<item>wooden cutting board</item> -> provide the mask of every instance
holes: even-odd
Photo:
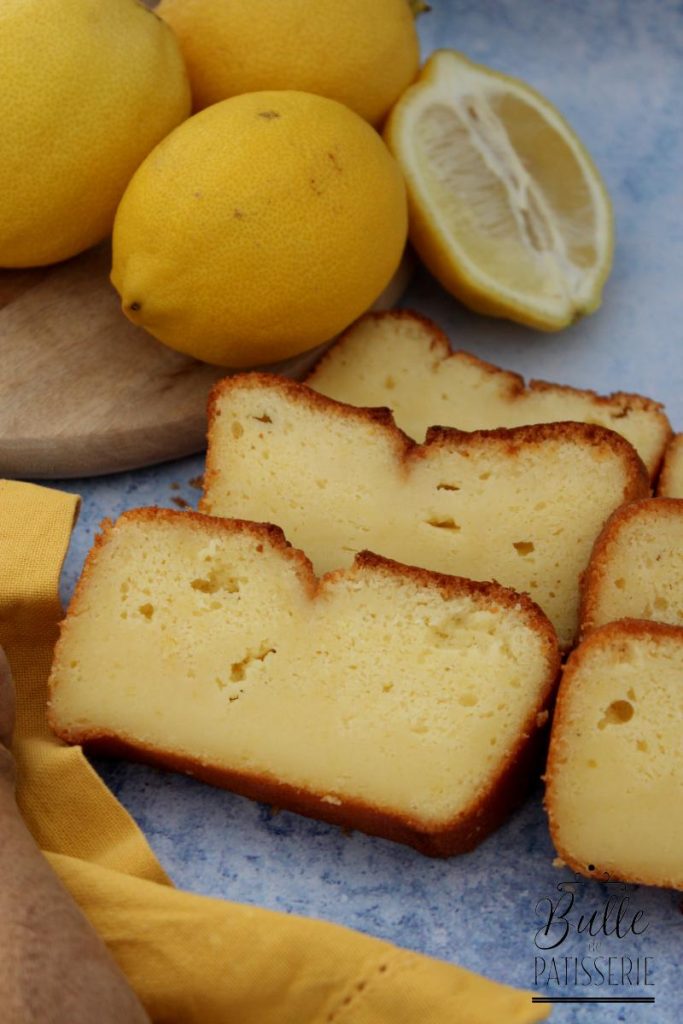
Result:
[[[195,453],[205,447],[207,395],[213,383],[226,374],[226,370],[204,364],[170,350],[127,321],[120,311],[118,297],[108,281],[110,258],[108,247],[101,247],[56,267],[26,271],[0,271],[0,476],[26,478],[62,478],[102,474],[139,467]],[[410,274],[406,263],[373,308],[388,308],[400,298]],[[295,377],[304,375],[317,353],[307,353],[273,369]]]

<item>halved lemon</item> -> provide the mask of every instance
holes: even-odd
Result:
[[[475,64],[457,52],[442,50],[432,55],[416,83],[406,91],[392,111],[385,130],[386,141],[402,167],[408,186],[411,215],[411,240],[425,264],[450,293],[478,312],[504,317],[545,330],[557,330],[597,308],[612,263],[613,233],[611,203],[597,168],[568,123],[543,96],[523,82]]]

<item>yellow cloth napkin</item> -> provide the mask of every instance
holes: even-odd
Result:
[[[531,1003],[530,994],[503,986],[457,967],[406,951],[338,926],[183,893],[173,888],[135,823],[97,776],[78,747],[67,747],[53,737],[46,723],[46,682],[60,614],[58,579],[78,506],[75,496],[28,484],[0,480],[0,642],[8,656],[17,685],[17,722],[14,745],[19,777],[18,800],[27,824],[57,873],[103,937],[155,1022],[169,1024],[417,1024],[525,1024],[545,1019],[548,1011]]]

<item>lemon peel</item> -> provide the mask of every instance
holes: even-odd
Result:
[[[457,52],[442,50],[430,57],[419,79],[393,108],[384,135],[406,176],[411,218],[410,237],[423,261],[445,287],[469,307],[481,313],[509,318],[543,330],[559,330],[600,305],[602,288],[611,267],[613,248],[612,212],[609,198],[597,168],[571,127],[548,100],[525,83],[476,64]]]

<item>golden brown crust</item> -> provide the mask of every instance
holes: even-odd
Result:
[[[683,434],[677,434],[672,436],[664,454],[661,472],[658,483],[657,492],[658,496],[672,496],[673,486],[674,463],[678,460],[683,461]],[[677,496],[683,498],[683,494]]]
[[[596,607],[604,580],[609,576],[613,547],[618,541],[621,531],[625,525],[635,518],[650,516],[655,519],[669,515],[683,516],[683,499],[657,497],[634,501],[624,505],[614,511],[605,524],[594,544],[589,563],[581,578],[581,598],[579,616],[579,634],[581,641],[595,629],[594,622]]]
[[[391,410],[386,407],[360,408],[335,401],[292,379],[275,374],[262,371],[251,371],[231,375],[216,382],[210,392],[207,409],[209,425],[220,413],[218,406],[221,397],[230,391],[237,389],[246,389],[253,390],[261,388],[276,389],[282,394],[301,398],[309,405],[320,408],[337,407],[345,412],[348,419],[355,420],[364,424],[375,423],[385,427],[399,438],[401,442],[409,445],[413,443],[396,425]]]
[[[559,858],[574,871],[586,877],[599,877],[604,873],[600,865],[593,865],[594,870],[577,860],[561,841],[559,828],[552,797],[553,780],[561,757],[561,748],[569,722],[569,696],[576,675],[586,658],[592,651],[607,646],[611,641],[634,637],[640,639],[655,639],[669,638],[683,645],[683,627],[652,621],[625,618],[608,623],[595,629],[570,655],[562,673],[555,704],[545,776],[546,788],[544,803],[552,839]],[[609,873],[612,880],[621,880],[639,884],[670,887],[671,880],[633,876],[630,872],[627,876],[612,867]]]
[[[504,822],[521,803],[540,771],[545,744],[546,724],[537,724],[535,714],[488,791],[453,821],[432,830],[418,821],[360,801],[345,800],[339,805],[326,801],[323,795],[289,785],[263,775],[243,773],[213,766],[173,751],[161,751],[122,737],[104,733],[56,733],[67,742],[83,744],[90,753],[134,760],[186,774],[213,785],[282,809],[408,845],[427,856],[448,857],[470,851]]]
[[[210,443],[214,424],[220,416],[220,399],[230,392],[245,389],[270,391],[294,400],[310,408],[381,432],[394,449],[399,464],[405,464],[408,460],[425,458],[436,448],[445,448],[455,453],[461,453],[489,441],[503,442],[508,453],[513,454],[523,445],[541,444],[550,440],[564,440],[601,449],[607,454],[617,454],[627,468],[623,502],[632,501],[650,494],[649,475],[637,452],[623,436],[608,428],[573,421],[536,424],[488,430],[463,431],[450,427],[435,426],[430,428],[424,443],[415,442],[396,426],[391,411],[385,408],[369,409],[347,405],[323,395],[303,384],[271,374],[255,372],[235,375],[221,380],[212,388],[208,408],[208,432],[209,442],[203,493],[199,508],[210,512],[206,496],[212,483],[221,473],[215,459],[215,447]]]
[[[434,587],[445,597],[468,595],[480,600],[488,608],[518,609],[543,641],[546,670],[543,688],[535,705],[531,708],[518,742],[484,792],[452,821],[431,829],[418,821],[360,801],[345,800],[340,806],[329,802],[322,795],[258,774],[247,774],[208,764],[176,751],[156,749],[125,736],[91,730],[62,728],[55,720],[48,705],[48,718],[55,734],[68,743],[82,743],[95,752],[131,758],[186,773],[238,793],[306,815],[408,844],[429,856],[448,856],[472,849],[507,817],[524,797],[537,772],[544,747],[545,725],[559,671],[558,643],[554,629],[542,610],[529,598],[493,582],[477,582],[404,565],[367,551],[358,553],[351,568],[332,572],[317,580],[307,557],[288,543],[280,527],[205,516],[197,513],[145,507],[124,513],[115,525],[106,520],[89,554],[67,614],[76,613],[98,557],[119,522],[155,522],[182,523],[215,535],[243,531],[270,545],[295,562],[305,589],[314,599],[337,580],[367,570],[404,579],[420,587]],[[55,651],[55,665],[59,662],[61,639]]]
[[[257,540],[265,542],[295,563],[300,578],[306,592],[315,598],[334,580],[354,575],[358,569],[370,568],[374,571],[410,581],[420,586],[437,588],[445,597],[467,596],[486,598],[488,608],[493,604],[511,609],[519,609],[539,633],[543,634],[550,648],[556,647],[556,633],[545,613],[528,595],[519,593],[494,581],[476,581],[415,566],[410,566],[367,550],[358,551],[350,568],[335,570],[320,577],[316,576],[311,562],[304,552],[290,544],[280,526],[268,523],[259,523],[246,520],[212,516],[190,510],[182,511],[151,506],[132,509],[123,512],[115,522],[108,518],[104,519],[88,554],[67,610],[67,617],[78,610],[85,590],[100,552],[118,525],[130,522],[159,522],[190,524],[196,529],[221,535],[238,532],[250,534]]]
[[[663,404],[640,394],[617,391],[604,396],[591,389],[584,389],[533,379],[526,383],[523,376],[487,362],[464,350],[452,350],[447,335],[430,319],[414,311],[401,309],[366,314],[339,336],[333,345],[329,347],[304,379],[305,385],[313,381],[317,372],[334,359],[341,350],[348,344],[349,336],[353,336],[359,324],[370,319],[377,321],[411,321],[419,325],[430,338],[430,350],[434,355],[437,363],[447,362],[451,359],[463,359],[504,385],[504,397],[512,402],[534,392],[546,392],[588,399],[596,406],[605,409],[610,409],[616,404],[620,406],[619,417],[626,417],[631,410],[648,412],[658,420],[663,433],[663,441],[656,463],[651,468],[650,477],[654,479],[659,469],[666,445],[673,436],[670,422],[664,410]]]
[[[311,389],[292,380],[264,372],[252,372],[233,375],[219,380],[210,391],[207,407],[207,451],[202,494],[199,503],[200,512],[209,512],[206,496],[214,480],[220,476],[220,469],[215,463],[214,447],[211,443],[211,435],[214,424],[221,414],[220,399],[230,391],[238,388],[259,389],[276,389],[281,394],[300,398],[315,408],[339,407],[345,413],[348,420],[355,421],[365,427],[372,425],[381,430],[386,430],[395,447],[399,461],[403,460],[413,442],[395,424],[391,411],[384,407],[365,409],[345,405],[326,398]]]
[[[268,543],[295,563],[302,583],[307,591],[312,594],[316,591],[318,584],[311,562],[303,552],[292,545],[286,538],[281,528],[273,524],[209,516],[189,509],[181,511],[151,506],[124,511],[114,523],[109,517],[101,521],[100,528],[87,555],[66,612],[66,618],[79,611],[95,565],[100,553],[119,524],[130,522],[157,522],[162,521],[173,523],[180,519],[184,525],[191,524],[194,528],[206,531],[214,529],[219,533],[227,532],[242,532],[250,534],[257,540]],[[53,661],[57,662],[61,641],[61,633],[54,651]]]
[[[437,362],[443,361],[453,354],[448,337],[431,319],[416,311],[402,308],[383,311],[371,311],[364,314],[341,333],[332,345],[328,346],[301,381],[307,385],[311,379],[348,344],[349,337],[353,337],[359,326],[368,321],[382,322],[388,320],[396,322],[404,321],[418,324],[430,337],[430,349],[437,357]],[[477,363],[476,357],[472,357]]]
[[[438,589],[445,598],[461,596],[480,597],[486,599],[486,607],[504,608],[521,610],[535,630],[543,635],[549,652],[555,649],[557,642],[557,635],[550,621],[540,607],[526,594],[521,594],[495,581],[475,581],[468,578],[440,573],[432,570],[400,563],[395,560],[365,550],[356,554],[352,566],[348,569],[334,570],[321,577],[318,584],[318,591],[323,590],[328,582],[353,575],[359,569],[370,568],[374,571],[411,581],[417,585]]]
[[[503,442],[508,452],[513,455],[523,446],[541,443],[546,441],[562,439],[597,448],[605,448],[618,453],[634,467],[633,477],[639,476],[644,482],[643,487],[649,494],[649,477],[642,461],[633,447],[623,436],[608,428],[576,421],[555,421],[553,422],[470,431],[462,431],[455,428],[438,426],[430,427],[424,444],[414,447],[425,448],[436,444],[448,446],[459,439],[463,442],[468,439],[479,440],[495,439]]]
[[[257,540],[269,544],[294,562],[304,590],[313,597],[319,585],[311,563],[304,553],[290,544],[280,527],[272,524],[207,516],[192,510],[181,511],[154,507],[143,507],[125,511],[114,523],[109,517],[103,519],[86,558],[67,608],[65,617],[60,623],[60,631],[53,653],[53,669],[60,661],[63,638],[63,629],[66,619],[80,611],[86,599],[89,584],[100,553],[119,524],[129,522],[173,522],[181,518],[184,525],[191,525],[206,532],[214,528],[217,532],[234,531],[249,533]],[[55,734],[70,742],[82,742],[62,735],[51,711],[51,700],[54,688],[52,671],[48,679],[48,698],[47,715],[48,723]]]

